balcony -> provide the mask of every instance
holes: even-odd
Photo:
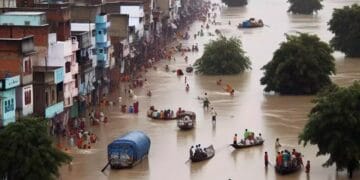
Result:
[[[77,62],[72,63],[74,62],[72,62],[71,69],[71,74],[74,75],[79,73],[79,66]]]
[[[105,22],[103,23],[96,23],[96,29],[108,29],[111,25],[111,23],[109,22]]]
[[[96,16],[95,23],[106,23],[108,21],[107,18],[107,14],[103,13],[101,14]]]
[[[76,38],[77,37],[72,37],[72,52],[74,52],[78,50],[79,48],[79,43]]]
[[[61,114],[59,113],[63,112],[64,108],[64,102],[62,101],[60,102],[59,102],[50,106],[48,106],[45,110],[45,118],[52,118],[57,114]]]
[[[104,34],[98,35],[97,33],[96,38],[96,43],[106,43],[108,40],[107,35],[102,35]]]

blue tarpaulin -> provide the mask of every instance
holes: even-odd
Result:
[[[134,158],[135,161],[141,160],[144,156],[148,154],[150,147],[150,142],[151,144],[149,137],[144,133],[140,131],[132,131],[118,138],[108,145],[108,155],[112,155],[110,154],[115,153],[123,152],[122,148],[127,148],[128,150],[129,146],[132,149],[125,151],[130,154],[129,155],[129,156]]]

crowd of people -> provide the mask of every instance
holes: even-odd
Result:
[[[154,106],[151,106],[148,112],[148,116],[153,118],[162,119],[169,119],[177,117],[175,116],[174,115],[174,111],[169,109],[159,110],[161,111],[156,110]]]
[[[303,166],[303,162],[302,160],[301,153],[296,151],[294,148],[292,152],[291,152],[285,149],[286,150],[280,151],[279,151],[276,157],[276,166],[282,168],[295,168],[299,166]]]

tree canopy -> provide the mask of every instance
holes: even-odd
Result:
[[[52,141],[47,132],[47,126],[44,120],[36,119],[21,119],[14,123],[11,123],[4,128],[0,130],[0,155],[1,159],[0,164],[0,179],[16,180],[19,179],[30,179],[45,180],[54,179],[58,174],[58,169],[62,164],[71,160],[71,157],[52,146]]]
[[[311,13],[316,12],[319,10],[323,7],[321,3],[322,0],[288,0],[289,4],[290,2],[290,8],[289,6],[288,12],[291,12],[295,14],[313,14]]]
[[[360,134],[360,84],[356,81],[353,85],[347,88],[334,86],[319,94],[317,98],[314,101],[316,104],[311,111],[309,115],[309,120],[299,137],[300,143],[303,142],[305,147],[308,143],[317,145],[319,149],[316,156],[325,155],[330,155],[329,159],[323,164],[326,167],[336,163],[337,170],[341,170],[345,168],[350,172],[359,166],[360,154],[360,143],[358,135]],[[349,173],[350,176],[353,173]]]
[[[336,9],[333,11],[332,18],[329,22],[329,30],[335,34],[335,37],[330,41],[330,45],[336,50],[344,52],[346,56],[353,57],[360,57],[360,5],[355,4],[350,7],[348,5],[341,9]]]
[[[334,59],[331,53],[333,52],[327,43],[323,42],[315,35],[311,35],[304,33],[300,33],[297,35],[286,35],[287,41],[281,43],[280,48],[274,52],[273,58],[269,63],[262,67],[262,70],[265,70],[264,75],[260,80],[262,85],[266,85],[265,90],[266,92],[273,91],[283,94],[313,94],[318,92],[322,88],[332,83],[329,76],[335,72],[335,68]]]
[[[250,62],[249,58],[244,55],[245,53],[241,47],[241,41],[233,37],[228,39],[225,37],[219,37],[216,41],[212,41],[205,45],[205,49],[204,53],[201,58],[196,61],[194,65],[197,71],[204,74],[211,75],[219,75],[236,74],[242,72],[247,69],[250,69],[251,62]]]

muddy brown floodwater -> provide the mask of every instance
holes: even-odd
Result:
[[[298,135],[307,121],[307,114],[313,105],[311,101],[314,96],[282,96],[264,93],[259,81],[263,73],[260,68],[272,58],[273,53],[285,39],[284,33],[306,32],[316,34],[324,41],[328,42],[333,36],[328,30],[327,23],[331,17],[333,8],[340,8],[360,1],[342,0],[327,0],[323,2],[325,8],[313,16],[291,15],[286,13],[288,6],[285,0],[249,0],[248,6],[241,8],[231,8],[223,7],[217,19],[224,25],[210,26],[210,30],[213,34],[217,28],[227,37],[234,36],[239,37],[243,43],[243,47],[252,61],[252,70],[233,76],[205,76],[185,73],[190,85],[190,92],[185,92],[184,77],[178,78],[174,73],[165,71],[164,67],[167,63],[171,69],[184,68],[186,64],[183,57],[176,53],[176,62],[162,61],[156,65],[158,70],[151,70],[145,75],[149,82],[144,88],[134,90],[140,103],[140,113],[136,115],[120,113],[118,106],[110,107],[105,110],[110,119],[110,123],[90,128],[99,136],[99,140],[91,150],[80,150],[72,149],[70,154],[74,157],[72,171],[65,165],[61,170],[60,179],[74,179],[99,180],[103,179],[156,180],[170,179],[175,180],[184,180],[193,179],[197,180],[246,179],[250,180],[275,179],[307,179],[318,180],[347,179],[345,171],[336,174],[335,167],[323,168],[321,165],[328,157],[316,157],[317,147],[312,145],[305,148],[298,144]],[[130,130],[141,130],[148,134],[151,139],[151,145],[149,157],[132,169],[118,170],[107,169],[104,173],[99,172],[107,162],[106,148],[108,143]],[[285,148],[291,149],[295,148],[304,154],[304,160],[311,160],[311,172],[308,177],[303,170],[297,173],[285,176],[276,175],[272,165],[265,169],[263,163],[263,155],[265,151],[269,152],[270,161],[273,165],[275,155],[274,140],[278,137]],[[180,131],[176,125],[176,121],[161,121],[151,120],[146,117],[146,111],[150,105],[154,105],[160,109],[181,107],[197,112],[197,123],[196,128],[190,131]],[[350,85],[354,80],[360,79],[360,59],[345,58],[341,52],[335,52],[337,73],[333,78],[334,82],[342,86]],[[245,128],[262,133],[265,140],[264,146],[240,150],[235,150],[227,145],[232,142],[233,133],[243,134]],[[199,143],[203,145],[213,144],[216,150],[215,158],[207,161],[194,164],[187,162],[189,146]],[[201,101],[197,100],[197,96],[202,96],[206,91],[211,102],[218,114],[217,121],[215,127],[211,122],[209,113],[203,110]],[[206,32],[204,37],[180,42],[189,46],[195,43],[199,43],[200,52],[195,53],[188,53],[190,64],[202,55],[204,43],[216,38],[208,36]],[[237,30],[237,24],[250,17],[261,18],[267,26],[262,28]],[[215,82],[221,77],[224,84],[229,83],[236,89],[234,98],[230,96]],[[196,22],[190,26],[191,35],[200,30],[201,22]],[[147,89],[151,89],[153,93],[152,98],[145,95]],[[122,96],[123,89],[119,89],[113,97]],[[354,179],[360,179],[360,173],[356,171]],[[132,102],[131,98],[123,101]],[[230,19],[232,25],[227,25]]]

